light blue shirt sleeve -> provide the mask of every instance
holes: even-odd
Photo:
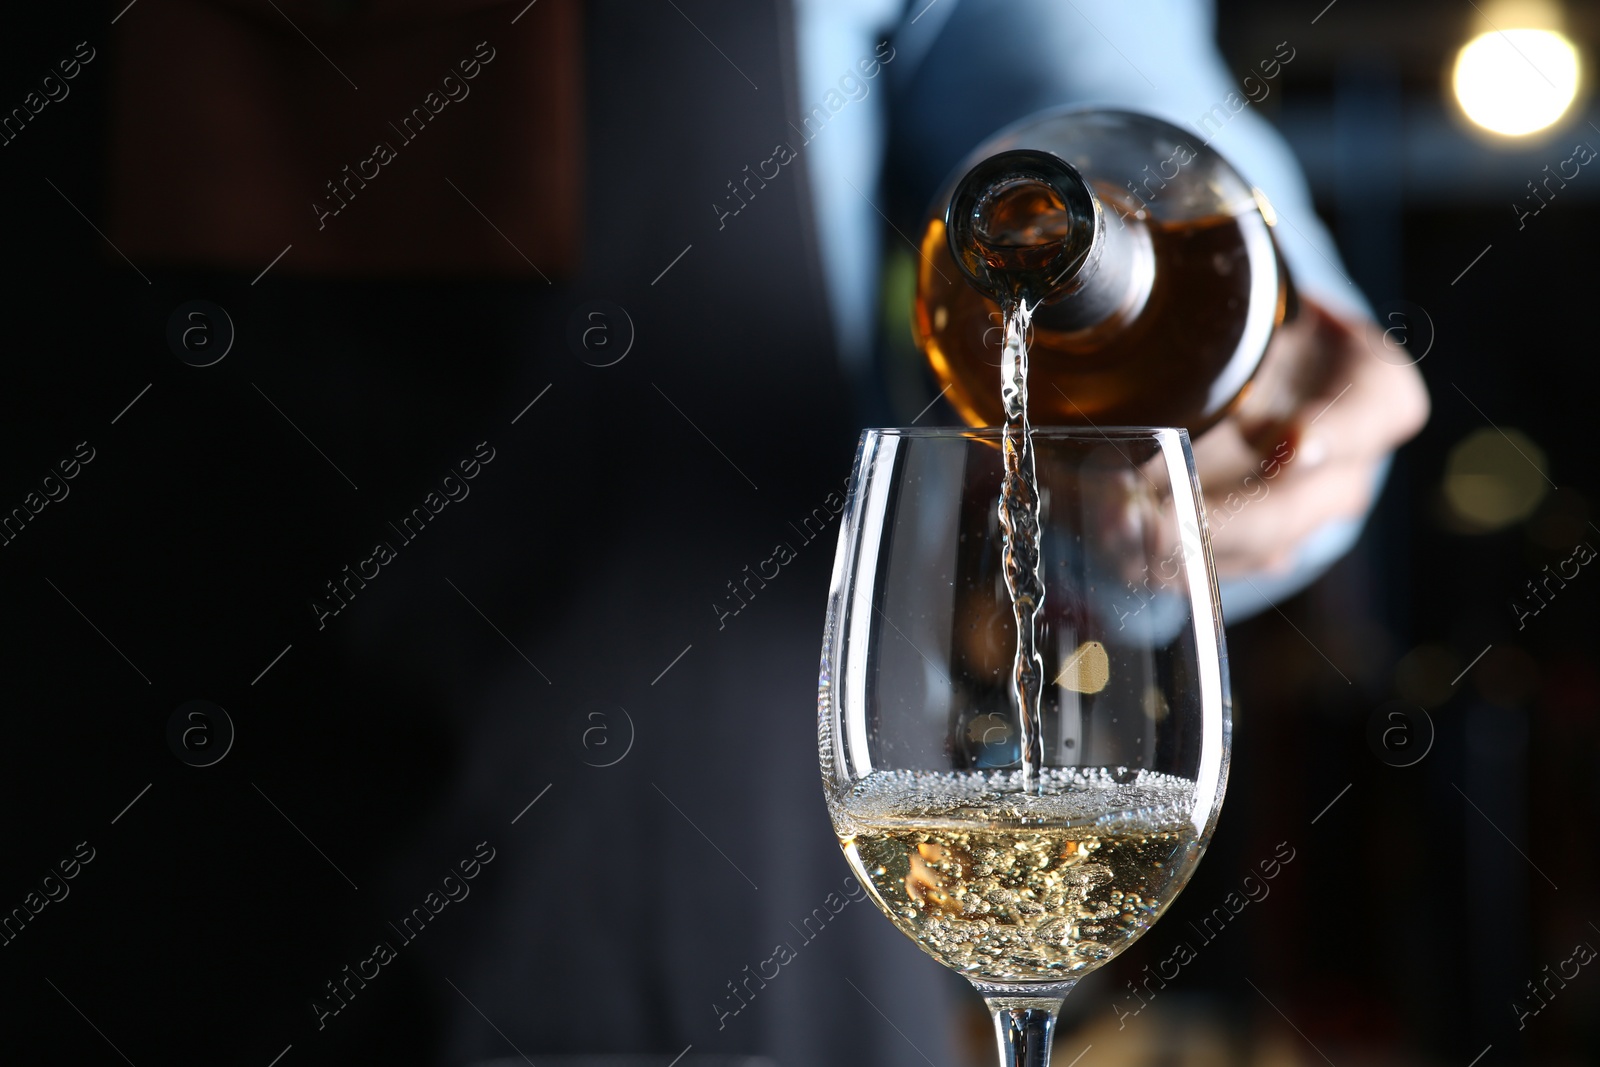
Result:
[[[1367,302],[1345,273],[1330,235],[1315,214],[1306,182],[1286,144],[1255,107],[1276,89],[1284,65],[1293,65],[1297,42],[1288,39],[1238,73],[1229,70],[1214,44],[1214,10],[1202,0],[914,0],[796,0],[801,107],[809,108],[885,35],[895,50],[866,97],[848,103],[806,147],[820,250],[837,337],[847,368],[858,372],[870,360],[884,215],[875,201],[888,151],[915,204],[926,202],[965,155],[999,128],[1039,110],[1070,104],[1127,108],[1160,116],[1213,146],[1268,198],[1277,214],[1279,243],[1299,292],[1347,318],[1371,317]],[[1305,540],[1288,572],[1220,583],[1225,615],[1236,622],[1305,587],[1353,547],[1365,518],[1327,523]]]

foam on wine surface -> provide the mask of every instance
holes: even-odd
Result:
[[[849,861],[871,890],[876,903],[898,927],[943,964],[970,977],[999,983],[1060,981],[1092,970],[1124,949],[1157,919],[1183,885],[1203,849],[1192,821],[1195,782],[1154,772],[1096,768],[1048,768],[1039,775],[1038,793],[1022,790],[1019,772],[874,772],[831,806],[836,831]]]

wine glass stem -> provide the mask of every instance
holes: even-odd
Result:
[[[1068,984],[1026,995],[1004,994],[985,994],[984,998],[994,1020],[1002,1067],[1048,1067],[1052,1036],[1056,1018],[1066,993],[1072,986]]]

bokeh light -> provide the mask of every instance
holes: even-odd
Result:
[[[1547,492],[1545,453],[1528,436],[1513,428],[1483,428],[1468,435],[1452,449],[1447,460],[1443,489],[1445,499],[1454,515],[1476,531],[1487,532],[1498,530],[1529,517]]]
[[[1578,95],[1580,68],[1578,49],[1563,33],[1549,29],[1512,28],[1485,32],[1470,40],[1457,55],[1452,81],[1454,93],[1468,119],[1485,129],[1506,136],[1523,136],[1549,127],[1564,115]]]
[[[1430,709],[1439,707],[1454,695],[1454,685],[1463,665],[1459,657],[1449,646],[1439,643],[1428,643],[1412,649],[1396,663],[1394,670],[1395,688],[1404,701]]]

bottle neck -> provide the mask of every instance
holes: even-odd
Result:
[[[1040,308],[1039,327],[1064,331],[1087,330],[1109,319],[1129,317],[1141,308],[1153,281],[1154,257],[1147,228],[1139,218],[1121,215],[1109,219],[1099,198],[1076,168],[1051,153],[1015,149],[989,157],[972,168],[957,185],[947,212],[947,233],[953,257],[972,286],[1003,306],[1021,301]]]
[[[1111,212],[1108,216],[1102,237],[1105,248],[1093,266],[1079,272],[1076,289],[1045,302],[1035,313],[1034,322],[1037,328],[1066,333],[1087,331],[1106,323],[1119,323],[1131,320],[1142,310],[1152,290],[1156,268],[1156,257],[1148,225],[1141,218]]]

